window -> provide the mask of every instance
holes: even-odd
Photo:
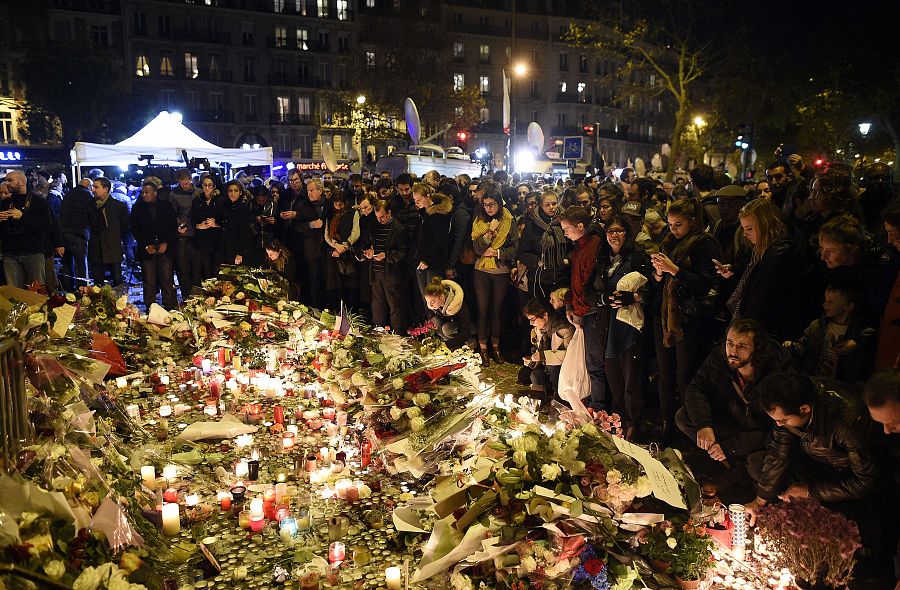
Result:
[[[534,79],[530,80],[530,98],[539,98],[540,93],[539,90],[539,81]]]
[[[174,95],[174,89],[162,89],[160,92],[160,99],[162,107],[167,109],[175,106]]]
[[[307,9],[306,0],[294,0],[295,4],[295,11],[298,15],[303,16],[307,16]]]
[[[365,64],[367,68],[374,68],[376,65],[376,55],[374,51],[365,51]]]
[[[460,13],[455,13],[454,16],[454,22],[456,26],[461,26],[463,23],[463,15]]]
[[[284,0],[273,0],[273,4],[274,12],[276,13],[280,13],[284,12]]]
[[[14,142],[12,122],[12,113],[8,111],[0,111],[0,143],[8,144]]]
[[[375,0],[366,0],[366,7],[369,8],[374,8],[375,6]]]
[[[146,13],[139,11],[135,11],[132,16],[132,30],[135,35],[142,35],[142,36],[147,34],[146,19]]]
[[[310,78],[310,72],[309,63],[305,62],[299,62],[297,66],[298,70],[298,77],[302,85]]]
[[[532,35],[538,35],[540,32],[540,25],[538,21],[532,21],[531,24],[531,31]]]
[[[306,118],[308,119],[311,115],[311,101],[309,97],[299,97],[298,102],[298,115],[302,118]]]
[[[135,75],[139,77],[145,77],[150,76],[150,68],[148,58],[146,55],[142,54],[136,57],[136,66]]]
[[[567,82],[563,81],[559,83],[559,89],[560,93],[566,93],[567,91]]]
[[[460,60],[464,59],[465,53],[464,48],[464,44],[460,42],[454,42],[453,45],[453,55],[452,53],[454,59]]]
[[[224,110],[224,94],[220,92],[213,92],[209,94],[210,105],[210,109],[216,112],[220,112]]]
[[[510,63],[511,61],[511,47],[509,46],[505,46],[505,52],[504,50],[506,63]]]
[[[254,62],[253,58],[245,57],[242,60],[242,64],[243,78],[245,82],[254,82],[255,80]]]
[[[276,26],[274,29],[274,39],[276,48],[287,48],[287,31],[286,27],[282,26]]]
[[[318,35],[318,41],[319,49],[325,51],[330,51],[329,35],[328,31],[320,31]]]
[[[490,46],[485,44],[481,44],[479,50],[479,58],[481,63],[490,63]]]
[[[286,61],[283,59],[279,59],[274,62],[273,75],[273,79],[277,80],[278,83],[287,83],[286,65]]]
[[[279,122],[287,122],[290,118],[290,98],[286,96],[278,96],[276,99],[276,112]]]
[[[559,71],[568,71],[568,53],[560,53],[559,58]]]
[[[323,18],[327,18],[329,10],[328,9],[328,0],[317,0],[317,11],[318,17]]]
[[[184,52],[185,76],[188,78],[196,79],[199,74],[197,55],[189,52]]]
[[[254,121],[258,118],[257,109],[257,96],[254,94],[244,94],[244,112],[246,120]]]
[[[167,15],[158,15],[158,35],[161,37],[171,37],[171,26],[170,17]]]
[[[312,145],[311,136],[307,134],[301,134],[299,137],[298,147],[299,153],[300,158],[306,158],[311,156],[312,149]]]
[[[488,28],[490,25],[489,21],[489,17],[485,16],[480,16],[479,18],[479,22],[480,26],[484,28]]]
[[[349,48],[350,42],[349,37],[345,35],[338,36],[338,53],[349,53]]]
[[[297,44],[297,48],[303,51],[307,51],[309,49],[308,42],[308,30],[299,28],[296,31]]]
[[[463,89],[465,83],[464,80],[464,74],[460,73],[454,73],[453,76],[453,88],[458,91]]]
[[[325,87],[331,87],[331,65],[327,63],[319,63],[319,76],[321,85]]]
[[[647,137],[648,135],[648,140],[652,140],[653,138],[653,127],[652,125],[648,125],[648,130]]]
[[[579,73],[588,73],[588,59],[586,55],[579,55]]]
[[[200,105],[200,93],[197,91],[186,91],[186,101],[188,109],[199,109]]]
[[[649,76],[649,84],[651,87],[656,86],[656,75],[652,72]]]
[[[532,111],[531,114],[531,121],[537,123],[539,123],[539,111]]]
[[[483,124],[484,123],[488,122],[490,119],[490,112],[489,108],[480,108],[480,120]]]
[[[340,63],[338,66],[338,83],[339,87],[345,89],[349,87],[349,79],[347,65],[344,63]]]
[[[253,23],[246,21],[241,21],[242,41],[243,45],[253,45],[254,39]]]
[[[566,127],[567,123],[567,116],[565,112],[559,112],[558,115],[557,125],[562,128],[562,127]]]
[[[490,81],[489,76],[480,76],[479,84],[480,90],[482,94],[490,94]]]
[[[585,102],[586,98],[585,90],[587,85],[583,82],[578,82],[577,87],[578,98],[580,102]]]
[[[338,20],[344,21],[349,20],[349,4],[348,0],[337,0],[337,16]]]
[[[210,56],[210,60],[209,75],[210,79],[215,80],[219,80],[221,77],[221,73],[219,65],[219,58],[216,55]]]
[[[109,46],[110,42],[109,30],[107,25],[91,25],[91,38],[94,46],[98,47]]]
[[[160,75],[166,77],[174,77],[174,69],[172,59],[170,56],[164,56],[161,58]]]
[[[277,141],[278,147],[278,151],[283,152],[290,152],[290,145],[289,134],[285,133],[279,133]]]

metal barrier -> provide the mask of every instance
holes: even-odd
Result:
[[[25,382],[25,371],[22,352],[19,342],[11,338],[0,342],[0,448],[4,467],[7,472],[15,466],[17,454],[32,436],[32,429],[28,416]]]

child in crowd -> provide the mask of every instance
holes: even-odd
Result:
[[[824,314],[809,325],[797,341],[787,341],[783,344],[791,351],[796,369],[805,374],[820,377],[836,379],[850,383],[858,382],[866,378],[871,371],[871,354],[866,353],[874,334],[874,329],[867,325],[864,316],[860,313],[856,302],[857,296],[849,287],[829,285],[826,289],[823,304]]]

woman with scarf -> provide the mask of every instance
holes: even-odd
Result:
[[[265,258],[265,244],[277,237],[278,233],[279,208],[273,198],[274,189],[267,189],[263,184],[252,188],[253,199],[250,204],[251,230],[253,236],[252,261],[253,266],[263,266]]]
[[[558,202],[556,193],[547,191],[540,195],[538,206],[526,216],[524,229],[519,242],[516,258],[519,264],[518,271],[521,275],[524,267],[524,276],[517,277],[525,280],[529,297],[548,301],[551,292],[559,288],[568,286],[570,270],[565,261],[568,247],[559,222],[556,217]]]
[[[342,192],[337,191],[333,193],[330,212],[326,222],[324,237],[330,254],[326,260],[326,288],[328,292],[328,302],[335,310],[339,310],[341,301],[349,308],[356,307],[358,299],[358,287],[359,275],[356,258],[352,248],[360,236],[360,227],[359,212],[354,208],[350,197]]]
[[[195,233],[193,243],[197,259],[195,263],[196,276],[198,284],[204,280],[215,276],[218,266],[218,255],[222,231],[222,210],[220,204],[220,193],[212,176],[207,175],[201,182],[201,193],[194,197],[191,207],[190,219],[195,228]]]
[[[491,359],[498,364],[504,363],[500,350],[501,317],[511,266],[515,256],[517,240],[516,229],[513,216],[501,203],[501,196],[494,191],[485,193],[474,216],[472,230],[473,249],[477,257],[473,279],[478,308],[477,331],[479,350],[483,366],[488,366]],[[491,352],[487,351],[489,340],[491,344]]]
[[[655,294],[654,340],[659,373],[659,392],[663,437],[668,438],[672,432],[676,407],[676,392],[683,396],[694,374],[711,347],[711,319],[704,311],[705,304],[710,302],[710,293],[716,277],[716,268],[713,260],[721,256],[718,244],[712,236],[704,231],[700,204],[688,198],[671,203],[667,216],[670,232],[662,242],[660,252],[650,257],[655,271],[650,282]]]
[[[221,222],[222,230],[220,248],[221,256],[221,263],[239,265],[249,263],[249,257],[252,241],[250,222],[250,214],[249,195],[239,181],[234,180],[227,183],[225,187],[226,198],[222,200],[221,205],[222,217]]]

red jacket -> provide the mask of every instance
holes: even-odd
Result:
[[[585,289],[596,264],[598,251],[602,238],[590,230],[586,234],[575,242],[575,247],[571,254],[571,278],[569,295],[570,299],[567,299],[567,306],[578,316],[584,316],[593,310],[585,297]]]

